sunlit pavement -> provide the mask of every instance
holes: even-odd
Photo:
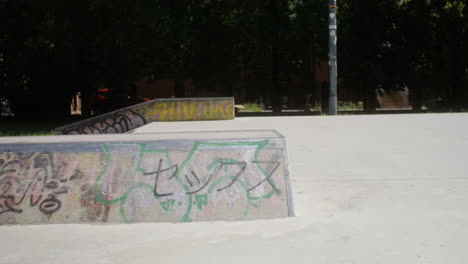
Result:
[[[446,263],[455,264],[468,262],[468,114],[416,114],[405,115],[277,117],[241,118],[229,121],[173,122],[153,123],[139,129],[134,133],[190,131],[276,129],[288,138],[289,155],[297,217],[279,219],[236,222],[204,222],[179,224],[73,225],[0,226],[0,263],[218,263],[390,263]]]

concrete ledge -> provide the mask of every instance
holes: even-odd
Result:
[[[167,121],[217,120],[221,120],[234,119],[234,97],[214,97],[212,98],[180,98],[158,99],[153,100],[94,117],[68,125],[60,127],[55,130],[57,134],[101,134],[124,133],[141,126],[150,122]]]
[[[0,137],[0,224],[73,223],[120,223],[170,221],[240,220],[294,216],[291,194],[286,139],[274,130],[251,131],[160,133],[143,134],[93,135],[26,137]]]

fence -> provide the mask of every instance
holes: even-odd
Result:
[[[367,111],[365,111],[365,102],[359,98],[348,98],[338,95],[338,112],[344,114],[351,113],[384,112],[405,112],[413,110],[410,103],[409,89],[393,90],[386,90],[379,88],[375,90],[375,96],[369,100],[371,105],[367,107]],[[320,114],[327,114],[328,110],[328,98],[320,98],[320,100],[314,100],[312,94],[303,94],[299,99],[296,95],[295,99],[288,96],[281,96],[281,113],[297,113]],[[240,116],[245,115],[259,115],[273,113],[270,97],[257,97],[246,101],[237,103],[236,107],[236,111]],[[423,104],[421,110],[428,110]]]

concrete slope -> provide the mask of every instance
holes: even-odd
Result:
[[[465,264],[468,257],[468,164],[468,114],[420,114],[405,115],[342,116],[239,118],[233,121],[160,123],[152,131],[220,130],[225,129],[276,129],[287,137],[297,217],[237,222],[203,222],[183,224],[89,225],[0,226],[0,235],[3,241],[0,257],[0,263],[144,263],[153,262],[176,263],[244,263],[393,264],[442,264]]]
[[[56,129],[56,134],[107,134],[124,133],[151,122],[168,121],[216,120],[234,119],[234,97],[213,97],[211,98],[178,98],[156,99],[93,117],[77,122],[57,128]]]

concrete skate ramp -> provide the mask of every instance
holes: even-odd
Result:
[[[240,220],[294,216],[291,194],[286,144],[286,139],[274,130],[257,131],[203,132],[168,133],[134,134],[17,137],[0,137],[0,224],[93,223],[119,223],[170,221]]]
[[[234,97],[214,97],[212,98],[180,98],[158,99],[121,109],[94,117],[68,125],[60,127],[56,129],[56,134],[105,134],[124,133],[131,130],[151,122],[168,121],[218,120],[234,119]]]

